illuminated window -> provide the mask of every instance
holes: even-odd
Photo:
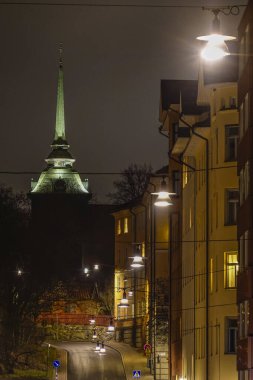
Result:
[[[188,169],[186,165],[184,165],[183,168],[183,187],[185,187],[187,185],[188,181]]]
[[[224,273],[225,277],[225,288],[236,288],[237,281],[236,280],[238,269],[239,268],[238,263],[238,253],[235,251],[231,252],[225,252],[224,256],[225,264],[225,269]]]
[[[126,216],[124,219],[124,232],[125,234],[128,233],[128,219]]]
[[[117,235],[120,235],[121,233],[121,222],[120,218],[117,222]]]
[[[141,245],[141,256],[144,257],[145,257],[145,245],[144,241]]]
[[[211,258],[210,261],[210,292],[213,293],[213,278],[214,274],[213,269],[213,258]]]

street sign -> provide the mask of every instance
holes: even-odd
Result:
[[[151,345],[149,343],[145,343],[147,344],[144,344],[144,351],[149,350],[151,351]]]
[[[145,355],[148,356],[150,355],[151,351],[151,345],[147,343],[145,343],[143,348],[144,348]]]
[[[54,360],[53,363],[53,367],[56,368],[60,367],[60,361],[58,360]]]
[[[141,376],[141,371],[139,370],[134,370],[133,373],[133,378],[140,378]]]

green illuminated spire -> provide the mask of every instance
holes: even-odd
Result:
[[[57,101],[55,131],[54,141],[51,146],[52,150],[46,159],[47,167],[42,172],[38,181],[37,182],[33,181],[31,193],[56,193],[79,194],[83,194],[89,197],[88,186],[88,180],[82,181],[77,171],[73,170],[73,164],[75,160],[69,151],[69,146],[66,139],[65,132],[64,100],[63,79],[62,44],[60,47],[59,72],[58,76]]]
[[[66,140],[65,131],[65,125],[64,104],[64,96],[63,75],[63,61],[62,57],[63,51],[63,46],[64,45],[60,44],[59,51],[59,71],[58,76],[57,97],[56,119],[55,128],[55,135],[54,140],[52,144],[52,146],[67,146],[68,148],[68,144]]]

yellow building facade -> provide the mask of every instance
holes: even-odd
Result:
[[[237,87],[235,83],[224,83],[220,82],[206,85],[199,89],[199,101],[203,101],[210,106],[210,119],[203,123],[203,114],[194,119],[191,115],[185,115],[184,119],[193,126],[186,147],[183,152],[182,159],[191,165],[195,170],[185,166],[183,177],[183,194],[182,263],[183,290],[182,303],[182,371],[187,380],[218,379],[229,379],[233,380],[237,379],[236,361],[237,312],[236,301],[236,279],[238,267],[238,251],[236,225],[237,221],[238,193],[238,179],[236,171],[237,147],[239,129],[238,124],[238,112],[236,108],[236,99]]]
[[[161,178],[158,174],[158,178],[153,178],[146,192],[142,198],[128,204],[120,205],[113,214],[115,219],[115,269],[114,292],[115,339],[143,349],[147,343],[152,348],[146,352],[147,360],[151,373],[159,373],[160,380],[168,380],[168,270],[169,266],[168,253],[169,228],[168,223],[168,209],[162,208],[156,209],[154,202],[155,196],[150,193],[159,190]],[[138,246],[145,266],[135,269],[130,267]],[[129,306],[121,308],[120,304],[123,297],[127,298]]]
[[[167,118],[172,127],[167,127],[169,139],[173,143],[169,155],[171,160],[177,160],[183,167],[181,200],[182,208],[181,244],[182,254],[182,303],[180,320],[181,328],[182,349],[181,376],[175,375],[170,378],[176,380],[180,378],[191,380],[216,380],[237,379],[236,360],[237,318],[236,294],[238,259],[237,228],[236,230],[238,204],[237,147],[239,133],[237,103],[237,88],[235,71],[236,67],[232,66],[225,75],[221,67],[202,67],[198,81],[167,81]]]

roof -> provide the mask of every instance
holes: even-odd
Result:
[[[156,171],[154,174],[154,176],[159,175],[167,175],[168,173],[168,165],[166,165]]]
[[[161,102],[163,110],[167,110],[173,104],[180,104],[181,101],[182,109],[182,113],[186,115],[198,115],[209,110],[208,106],[197,106],[198,84],[198,80],[161,80]]]

